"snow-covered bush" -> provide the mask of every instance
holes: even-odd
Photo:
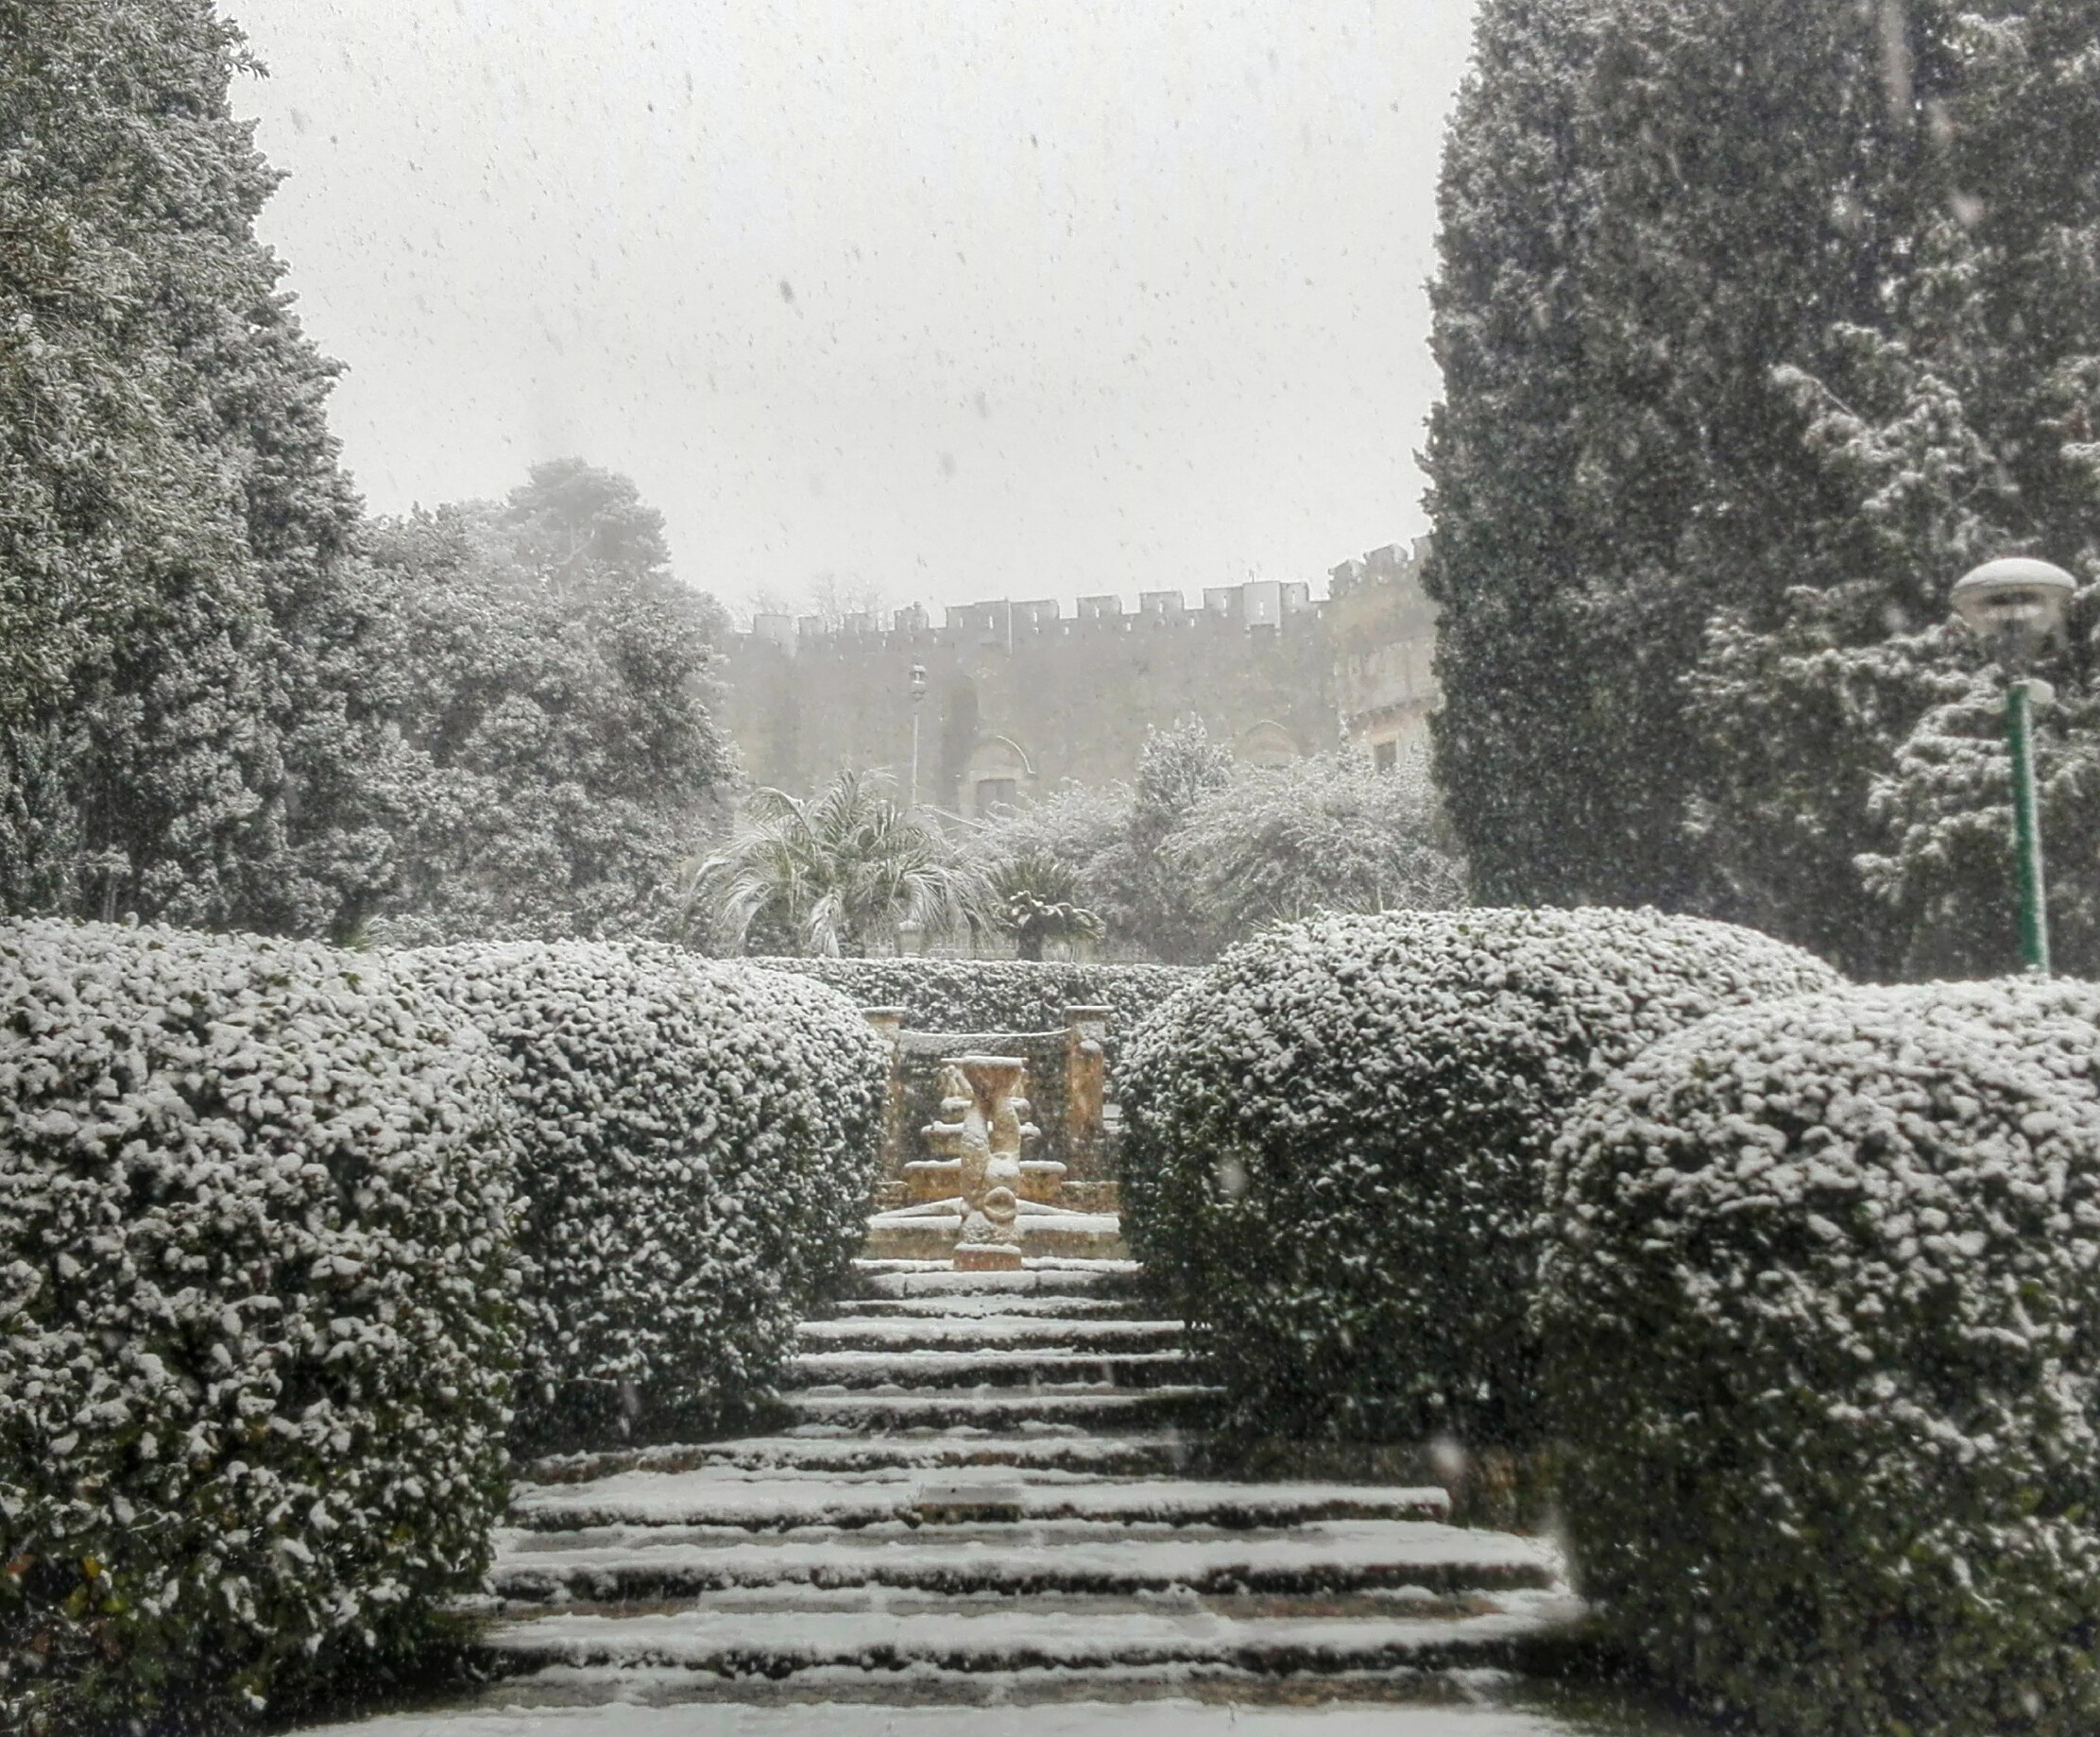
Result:
[[[1812,1734],[2026,1732],[2084,1736],[2100,1725],[2100,991],[2088,984],[2013,983],[1853,990],[1721,1013],[1648,1049],[1582,1107],[1555,1153],[1539,1295],[1552,1417],[1565,1441],[1563,1503],[1582,1580],[1624,1637],[1678,1682],[1771,1728]]]
[[[1829,986],[1835,977],[1812,957],[1749,930],[1641,910],[1395,911],[1322,918],[1278,930],[1232,951],[1131,1037],[1117,1079],[1126,1118],[1121,1161],[1126,1235],[1213,1354],[1240,1422],[1262,1432],[1408,1440],[1446,1429],[1477,1440],[1524,1441],[1535,1432],[1535,1348],[1526,1324],[1541,1169],[1562,1115],[1611,1070],[1656,1038],[1725,1006]]]
[[[391,981],[384,966],[312,945],[226,940],[167,929],[27,923],[0,926],[0,1729],[65,1733],[179,1709],[252,1710],[317,1669],[407,1648],[435,1601],[478,1584],[504,1494],[503,1410],[515,1352],[506,1271],[512,1193],[505,1106],[487,1047],[434,999]]]
[[[1195,975],[1189,968],[1152,964],[971,960],[931,957],[862,959],[770,957],[748,962],[767,969],[809,975],[839,990],[862,1007],[893,1006],[906,1010],[906,1025],[914,1030],[959,1032],[1027,1031],[1062,1029],[1068,1005],[1106,1005],[1116,1010],[1110,1036],[1111,1054],[1122,1035]]]
[[[770,1386],[790,1349],[800,1311],[857,1252],[873,1182],[888,1051],[845,997],[805,979],[676,952],[581,943],[477,945],[393,955],[399,968],[427,981],[484,1030],[511,1064],[520,1184],[526,1209],[519,1238],[525,1333],[515,1405],[519,1446],[591,1443],[612,1433],[691,1427]]]

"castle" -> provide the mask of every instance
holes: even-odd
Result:
[[[1148,729],[1196,716],[1244,762],[1272,765],[1356,741],[1386,765],[1424,731],[1434,704],[1435,614],[1417,578],[1426,543],[1379,549],[1331,570],[1329,596],[1316,602],[1304,582],[1259,581],[1205,589],[1193,609],[1179,591],[1145,591],[1134,614],[1115,595],[1081,597],[1071,617],[1055,601],[993,601],[948,608],[937,629],[920,606],[899,609],[887,628],[864,614],[829,628],[817,619],[763,614],[725,646],[726,721],[753,781],[804,795],[846,765],[887,769],[924,804],[968,818],[1050,792],[1066,780],[1095,787],[1131,778]]]

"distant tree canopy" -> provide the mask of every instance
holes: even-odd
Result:
[[[714,826],[713,804],[730,763],[711,718],[710,647],[722,628],[715,604],[672,580],[660,519],[626,479],[571,459],[534,466],[530,480],[501,503],[472,503],[376,523],[370,530],[369,611],[360,651],[370,687],[364,699],[385,742],[362,792],[383,852],[358,916],[383,934],[418,939],[517,935],[604,937],[657,930],[671,922],[677,865]]]
[[[670,579],[659,518],[625,480],[572,460],[539,467],[511,500],[366,527],[324,416],[334,369],[303,336],[253,223],[278,180],[230,108],[230,79],[248,65],[239,35],[206,0],[0,0],[0,911],[161,918],[187,926],[348,937],[375,918],[447,934],[621,932],[657,922],[709,791],[726,769],[705,679],[715,608]]]
[[[1359,749],[1341,750],[1276,768],[1236,767],[1229,751],[1193,721],[1152,733],[1140,754],[1136,782],[1127,792],[1072,790],[995,820],[978,837],[973,850],[996,871],[1061,865],[1071,877],[1062,898],[1096,921],[1107,940],[1172,962],[1199,962],[1273,923],[1321,911],[1445,907],[1461,901],[1465,877],[1426,767],[1418,758],[1380,773]]]
[[[2100,576],[2100,87],[2091,73],[2100,0],[1840,6],[1819,0],[1487,0],[1444,162],[1434,343],[1446,381],[1428,447],[1436,538],[1425,583],[1442,610],[1437,769],[1483,899],[1661,904],[1742,919],[1814,947],[1862,974],[2001,968],[2013,961],[2006,773],[1979,650],[1944,623],[1951,583],[1977,558],[2027,550]],[[2087,843],[2099,773],[2090,583],[2040,743],[2047,825],[2063,839],[2055,894],[2065,963],[2100,967],[2100,866]]]

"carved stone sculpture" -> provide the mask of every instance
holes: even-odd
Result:
[[[962,1228],[952,1262],[962,1270],[1018,1269],[1021,1265],[1019,1217],[1022,1173],[1019,1154],[1023,1142],[1038,1137],[1038,1130],[1027,1120],[1031,1106],[1019,1094],[1027,1071],[1024,1061],[1013,1057],[965,1055],[945,1061],[940,1118],[923,1130],[929,1148],[941,1157],[957,1159]]]

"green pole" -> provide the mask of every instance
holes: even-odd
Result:
[[[2047,976],[2050,967],[2041,849],[2029,728],[2029,685],[2024,679],[2010,680],[2006,690],[2006,716],[2011,761],[2015,838],[2020,895],[2020,935],[2023,966],[2028,972]]]

